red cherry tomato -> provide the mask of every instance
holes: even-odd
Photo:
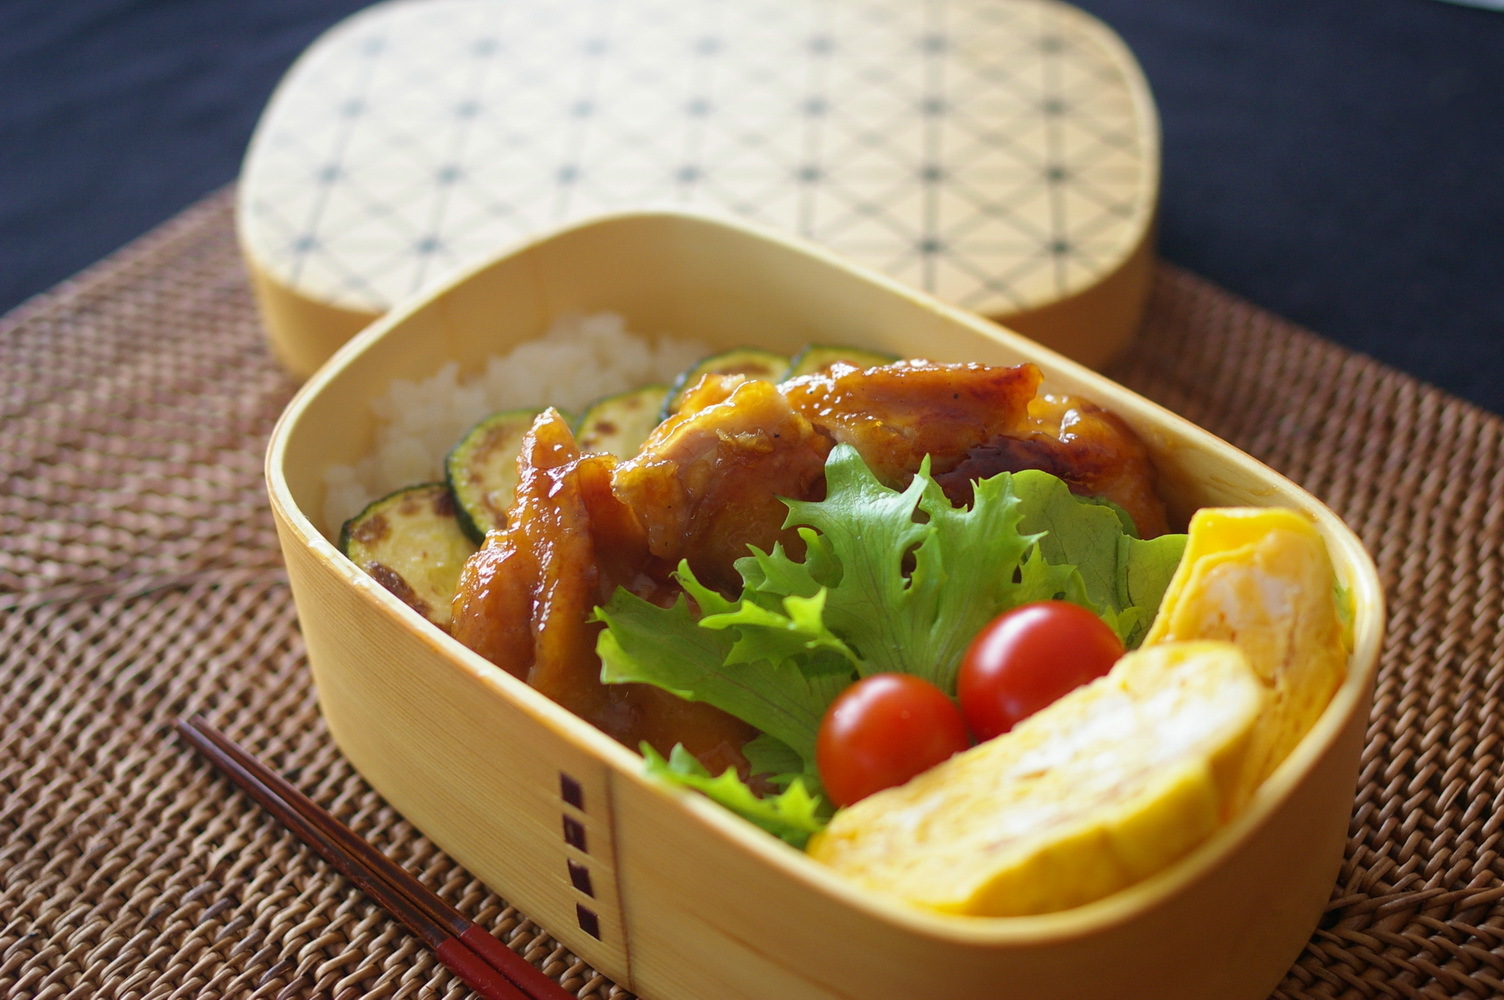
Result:
[[[1023,605],[998,616],[978,634],[963,657],[957,680],[958,700],[971,733],[980,741],[1005,733],[1017,723],[1072,690],[1104,674],[1125,651],[1115,632],[1094,613],[1073,603],[1046,601]]]
[[[827,794],[837,806],[847,806],[875,792],[901,783],[970,746],[964,722],[954,702],[936,686],[914,675],[887,673],[869,676],[848,687],[828,708],[817,732],[816,763]]]

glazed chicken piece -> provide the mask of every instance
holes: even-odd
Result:
[[[939,364],[923,361],[906,361],[865,370],[840,362],[821,372],[789,380],[779,386],[793,408],[836,441],[854,446],[873,473],[886,484],[901,488],[913,477],[926,453],[931,457],[931,474],[947,471],[961,461],[971,446],[1009,432],[1026,419],[1028,402],[1036,393],[1042,376],[1034,365],[1004,367],[975,364]]]
[[[1155,469],[1144,442],[1117,416],[1089,402],[1069,396],[1042,394],[1029,403],[1026,419],[1009,433],[982,442],[969,449],[964,460],[936,480],[954,504],[970,503],[973,481],[1004,471],[1039,469],[1059,477],[1077,494],[1106,498],[1128,512],[1142,538],[1153,538],[1168,530],[1166,510],[1157,492]]]
[[[615,460],[603,454],[582,455],[564,419],[551,409],[540,416],[528,433],[518,460],[519,482],[505,528],[491,532],[480,550],[466,563],[453,604],[453,635],[462,643],[633,749],[644,739],[665,755],[680,741],[716,774],[730,766],[746,768],[739,748],[755,733],[750,726],[706,704],[685,702],[651,685],[603,685],[594,643],[601,626],[590,620],[595,606],[604,603],[620,584],[649,599],[665,599],[668,566],[651,558],[646,535],[633,511],[615,497],[610,486]]]
[[[681,410],[651,433],[636,456],[619,464],[613,477],[616,496],[637,513],[646,532],[648,548],[654,557],[675,564],[685,558],[698,579],[710,587],[735,593],[742,582],[733,565],[753,545],[768,552],[776,541],[799,553],[798,534],[781,528],[789,510],[778,498],[817,499],[823,495],[824,463],[833,442],[796,411],[772,383],[735,376],[711,376],[689,393]]]
[[[931,455],[931,472],[954,504],[970,504],[973,481],[1002,472],[1041,469],[1059,477],[1079,494],[1105,497],[1127,510],[1144,538],[1166,531],[1166,515],[1156,492],[1154,468],[1142,441],[1119,419],[1094,405],[1067,396],[1036,395],[1042,376],[1032,364],[1013,367],[908,361],[864,370],[839,364],[824,372],[791,380],[781,387],[795,409],[836,440],[853,445],[879,478],[898,489],[906,485],[925,454]]]

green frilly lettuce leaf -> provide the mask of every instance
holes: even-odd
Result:
[[[701,763],[681,745],[676,745],[666,760],[647,743],[641,747],[644,756],[646,773],[671,783],[687,786],[704,794],[719,804],[797,848],[803,848],[811,835],[821,829],[829,819],[829,808],[821,799],[809,793],[802,782],[797,780],[776,795],[759,797],[739,777],[733,768],[713,777]]]

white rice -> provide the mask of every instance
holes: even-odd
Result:
[[[443,458],[469,427],[490,414],[507,409],[550,406],[576,414],[595,399],[654,382],[667,382],[712,351],[708,345],[694,340],[668,337],[651,338],[628,331],[622,318],[612,313],[561,316],[541,338],[520,345],[509,353],[489,359],[484,373],[460,380],[457,364],[450,362],[431,377],[419,382],[398,378],[370,406],[378,422],[376,451],[353,466],[335,465],[325,470],[324,524],[332,531],[374,500],[406,486],[443,479]]]

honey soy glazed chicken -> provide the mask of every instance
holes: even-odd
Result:
[[[1041,469],[1063,479],[1076,493],[1108,499],[1126,510],[1146,539],[1166,531],[1166,515],[1156,493],[1153,466],[1141,441],[1118,418],[1085,401],[1037,393],[1042,376],[1032,364],[1010,367],[908,361],[865,369],[843,364],[778,384],[739,376],[707,375],[688,393],[680,410],[657,427],[629,460],[582,452],[563,417],[551,409],[538,416],[518,457],[519,482],[505,527],[491,532],[464,569],[453,604],[454,637],[631,748],[645,740],[663,754],[680,742],[715,774],[729,766],[747,769],[740,748],[756,731],[710,705],[682,700],[652,685],[601,683],[593,611],[621,586],[654,603],[669,605],[680,592],[670,573],[684,559],[701,582],[732,595],[741,583],[733,564],[753,546],[767,552],[777,542],[796,554],[801,543],[796,531],[782,528],[788,512],[780,497],[810,501],[823,498],[825,458],[838,442],[851,445],[880,480],[901,490],[929,455],[932,474],[954,504],[970,503],[972,481],[1006,471]]]

